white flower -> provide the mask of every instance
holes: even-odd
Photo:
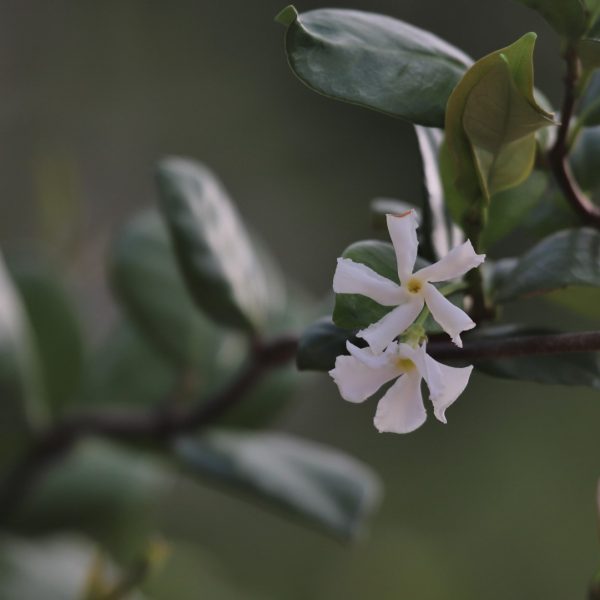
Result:
[[[413,273],[418,244],[416,233],[417,223],[414,211],[410,210],[400,215],[387,215],[387,225],[396,256],[400,285],[380,275],[365,265],[339,257],[332,287],[336,293],[359,294],[366,296],[385,306],[397,306],[380,320],[356,334],[366,340],[375,353],[379,353],[411,325],[426,304],[433,317],[457,346],[462,347],[460,333],[476,326],[467,314],[444,297],[432,283],[458,278],[484,262],[486,256],[476,254],[470,242],[466,241],[453,249],[439,261]]]
[[[393,379],[398,378],[379,401],[374,421],[375,427],[381,432],[408,433],[420,427],[426,421],[426,413],[421,393],[421,381],[425,378],[436,418],[446,424],[445,411],[458,397],[466,387],[473,367],[455,368],[437,362],[426,353],[425,344],[415,348],[403,343],[392,342],[382,354],[374,354],[370,348],[361,349],[347,341],[347,348],[351,355],[341,355],[336,358],[335,368],[329,372],[337,385],[342,396],[346,400],[356,403],[362,402],[371,396],[383,385]]]

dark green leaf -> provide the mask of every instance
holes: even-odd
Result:
[[[11,452],[16,450],[25,435],[44,424],[47,418],[47,412],[41,387],[39,360],[26,314],[19,296],[1,257],[0,258],[0,399],[0,454],[4,461]]]
[[[542,293],[571,285],[600,287],[600,232],[588,228],[561,231],[541,241],[518,260],[515,267],[506,277],[504,283],[496,290],[496,299],[502,303],[523,296]]]
[[[578,105],[579,117],[584,126],[600,125],[600,72],[595,72],[591,77]]]
[[[588,24],[588,16],[586,12],[586,7],[582,0],[517,0],[526,6],[540,13],[555,31],[565,36],[573,39],[577,38],[583,34]]]
[[[550,384],[587,386],[600,390],[600,353],[566,353],[560,354],[533,356],[522,356],[490,360],[477,360],[473,362],[476,369],[486,374],[501,378]],[[514,337],[549,334],[556,332],[535,330],[526,328],[510,326],[484,329],[479,331],[477,337],[481,339],[501,339],[505,337]]]
[[[334,325],[330,317],[323,317],[306,329],[300,337],[297,356],[297,365],[300,370],[328,371],[334,368],[336,356],[347,354],[346,347],[346,342],[353,339],[354,330],[340,328]]]
[[[176,442],[175,449],[182,461],[197,474],[242,490],[259,500],[267,501],[291,514],[300,516],[338,535],[349,538],[355,535],[377,504],[380,486],[377,478],[366,466],[336,450],[284,434],[271,433],[247,434],[222,431],[214,431],[197,438],[182,438]]]
[[[440,151],[442,143],[443,135],[439,129],[415,126],[415,130],[419,147],[422,166],[424,195],[423,210],[423,217],[420,228],[423,238],[420,244],[423,255],[433,261],[445,256],[452,248],[461,243],[463,238],[460,230],[452,221],[444,197],[440,164]]]
[[[166,358],[179,368],[192,368],[197,371],[213,362],[220,346],[223,330],[213,324],[198,311],[180,273],[166,226],[155,212],[149,211],[133,219],[124,229],[114,245],[110,262],[110,274],[112,286],[118,298],[132,320]]]
[[[582,189],[588,192],[592,192],[600,186],[600,125],[583,129],[578,137],[570,156],[571,164],[573,172],[578,182]]]
[[[449,95],[471,61],[468,56],[432,34],[390,17],[360,11],[340,9],[318,9],[298,15],[291,5],[278,15],[278,20],[287,26],[285,45],[290,66],[299,79],[312,89],[329,97],[373,109],[423,125],[441,127],[444,123],[445,106]]]
[[[577,44],[577,53],[580,59],[583,69],[590,70],[600,68],[600,39],[587,38],[580,40]]]
[[[272,314],[281,310],[284,300],[283,285],[263,269],[264,260],[257,252],[235,208],[222,185],[207,168],[193,161],[180,158],[169,158],[160,162],[158,169],[158,182],[160,194],[160,208],[171,232],[178,261],[193,298],[206,314],[223,325],[248,331],[262,329]]]
[[[21,298],[30,324],[40,360],[41,377],[48,405],[54,414],[62,413],[75,399],[81,386],[85,357],[84,342],[79,320],[71,299],[58,276],[48,269],[32,264],[14,264],[10,268]]]
[[[547,187],[547,176],[539,171],[534,171],[523,183],[516,187],[494,195],[491,199],[486,226],[483,232],[482,242],[484,247],[489,247],[519,226],[522,225],[527,214],[540,202]]]

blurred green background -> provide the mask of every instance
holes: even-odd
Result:
[[[367,202],[378,195],[420,202],[420,175],[416,144],[411,125],[320,97],[303,87],[288,70],[283,51],[283,28],[272,21],[283,5],[273,0],[74,2],[0,2],[0,75],[3,93],[0,103],[0,237],[3,249],[42,253],[66,272],[91,338],[100,340],[116,314],[104,276],[107,246],[126,218],[155,201],[153,166],[166,153],[201,159],[219,174],[247,220],[269,244],[287,273],[317,296],[328,292],[336,258],[351,241],[371,236]],[[595,489],[600,470],[598,391],[508,382],[478,376],[449,414],[448,427],[430,419],[424,428],[408,436],[378,435],[372,424],[374,402],[359,407],[342,402],[328,376],[312,376],[276,426],[341,448],[371,464],[385,482],[385,500],[370,529],[355,545],[344,545],[239,500],[182,479],[162,494],[158,510],[147,515],[141,529],[160,532],[173,550],[162,572],[148,582],[147,595],[157,599],[356,599],[473,600],[581,598],[600,558],[596,529]],[[325,3],[389,14],[436,33],[476,58],[503,46],[530,29],[538,32],[536,83],[556,105],[561,94],[557,38],[536,15],[510,0],[381,0],[342,2]],[[531,302],[513,315],[523,322],[570,327],[592,327],[541,301]],[[117,477],[99,463],[87,473],[98,504],[90,516],[102,530],[102,478]],[[139,477],[159,490],[160,464],[152,474],[140,466]],[[324,5],[306,0],[296,6],[302,11]],[[148,500],[126,492],[133,506]],[[130,523],[123,516],[124,546]]]

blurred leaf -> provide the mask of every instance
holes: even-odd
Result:
[[[583,34],[588,24],[588,16],[586,13],[586,6],[582,0],[516,0],[519,2],[540,13],[555,31],[560,34],[573,39],[577,38]]]
[[[288,512],[302,517],[336,534],[347,538],[356,535],[377,504],[380,488],[378,479],[369,468],[346,455],[325,446],[283,434],[270,433],[246,434],[222,431],[214,431],[197,438],[180,438],[174,448],[184,464],[200,475],[245,491],[260,500],[264,500]]]
[[[297,356],[297,365],[300,370],[328,371],[334,368],[336,356],[347,354],[346,341],[351,340],[355,334],[353,330],[339,328],[332,322],[331,317],[323,317],[306,329],[300,337]]]
[[[600,300],[600,294],[597,288],[591,287],[580,287],[575,286],[564,289],[557,290],[546,295],[544,299],[575,312],[596,322],[598,319],[598,304]]]
[[[422,164],[424,196],[422,224],[421,228],[424,240],[420,245],[423,248],[428,248],[428,258],[433,261],[445,256],[452,248],[460,244],[463,240],[462,231],[453,223],[444,200],[444,193],[440,169],[440,152],[443,136],[442,132],[438,129],[415,126]]]
[[[579,117],[583,125],[587,126],[600,125],[600,72],[594,72],[591,76],[578,104]]]
[[[27,435],[44,424],[47,418],[47,412],[42,393],[38,358],[32,335],[25,311],[23,306],[1,256],[0,257],[0,398],[2,399],[0,417],[0,454],[3,462],[8,459]]]
[[[476,369],[489,375],[501,378],[550,384],[587,386],[600,390],[600,353],[566,353],[537,356],[521,356],[490,360],[475,360],[474,365]],[[481,339],[501,339],[505,337],[522,337],[555,333],[555,332],[516,326],[501,326],[479,330],[476,338]]]
[[[86,591],[86,579],[90,569],[96,561],[98,550],[89,542],[83,538],[71,535],[32,541],[11,537],[4,537],[0,544],[0,597],[4,600],[82,600]],[[128,596],[128,600],[142,600],[142,595],[136,592]],[[114,575],[118,569],[106,560],[106,567]]]
[[[127,451],[107,442],[89,441],[81,444],[59,464],[50,470],[9,523],[13,529],[26,534],[38,534],[62,529],[83,532],[107,547],[118,556],[125,556],[136,552],[155,526],[154,521],[156,511],[174,482],[174,476],[155,460],[139,452]]]
[[[536,149],[535,130],[554,121],[536,102],[534,95],[532,58],[536,35],[530,32],[508,47],[490,54],[476,62],[469,70],[454,90],[448,101],[445,141],[441,157],[444,188],[448,190],[447,202],[453,218],[460,223],[468,236],[476,238],[484,221],[485,204],[491,195],[517,185],[526,179],[533,167]]]
[[[160,194],[160,208],[170,230],[179,263],[192,296],[197,304],[211,318],[226,326],[249,331],[262,329],[271,314],[280,310],[284,300],[283,284],[267,273],[235,208],[221,184],[208,169],[196,162],[180,158],[167,158],[158,165],[158,183]]]
[[[124,229],[114,245],[110,262],[110,275],[114,290],[129,316],[164,356],[178,367],[201,370],[214,361],[224,331],[216,326],[200,313],[195,305],[179,270],[166,226],[154,211],[148,211],[134,218]]]
[[[586,70],[596,69],[600,67],[600,39],[586,38],[585,39],[579,40],[577,44],[577,53],[581,61],[582,67]]]
[[[496,291],[496,301],[505,302],[523,296],[543,293],[570,285],[576,285],[600,287],[600,232],[586,227],[559,232],[541,241],[518,260],[513,270],[507,275],[503,284]]]
[[[486,225],[483,231],[482,242],[485,248],[491,246],[519,226],[523,224],[525,216],[540,202],[547,187],[547,176],[539,171],[534,171],[523,183],[516,187],[496,194],[491,199]]]
[[[79,320],[72,301],[58,276],[50,270],[34,264],[11,264],[9,268],[19,292],[29,321],[40,360],[41,378],[49,407],[55,416],[60,414],[74,402],[81,386],[85,359],[85,346]]]
[[[286,26],[285,46],[290,66],[299,79],[312,89],[329,97],[369,108],[422,125],[443,127],[447,98],[472,60],[464,53],[432,34],[403,22],[383,15],[344,9],[318,9],[298,15],[293,6],[289,6],[277,16],[277,20]]]
[[[600,126],[584,128],[581,132],[570,154],[570,161],[572,169],[577,181],[582,189],[588,192],[591,192],[600,186]]]

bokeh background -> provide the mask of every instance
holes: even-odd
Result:
[[[351,241],[372,236],[367,203],[377,195],[420,203],[420,169],[415,139],[411,125],[317,96],[294,78],[283,55],[283,29],[272,20],[283,4],[273,0],[75,2],[76,0],[0,2],[0,240],[4,250],[49,258],[68,278],[90,339],[99,341],[114,319],[115,308],[105,281],[106,248],[126,218],[156,201],[152,172],[157,159],[170,153],[204,161],[220,175],[243,214],[273,250],[285,272],[317,297],[328,292],[336,257]],[[432,420],[409,436],[379,435],[372,426],[373,402],[359,407],[342,402],[327,375],[308,378],[275,426],[342,448],[370,464],[381,476],[386,489],[382,506],[365,535],[353,545],[345,545],[220,492],[182,479],[166,494],[141,528],[159,532],[172,545],[171,559],[146,588],[153,599],[343,599],[480,600],[582,598],[600,559],[594,491],[600,471],[600,405],[597,391],[502,381],[478,375],[450,413],[448,427]],[[330,0],[325,4],[387,13],[434,32],[476,58],[509,43],[530,29],[539,32],[535,82],[556,105],[561,92],[558,40],[540,18],[512,0]],[[533,301],[510,314],[523,322],[569,327],[591,326],[548,303]],[[99,504],[89,515],[102,526],[102,486],[117,477],[100,462],[86,475]],[[300,0],[299,11],[324,6],[313,0]],[[123,544],[129,534],[126,514],[123,518]],[[142,501],[127,491],[129,504]]]

